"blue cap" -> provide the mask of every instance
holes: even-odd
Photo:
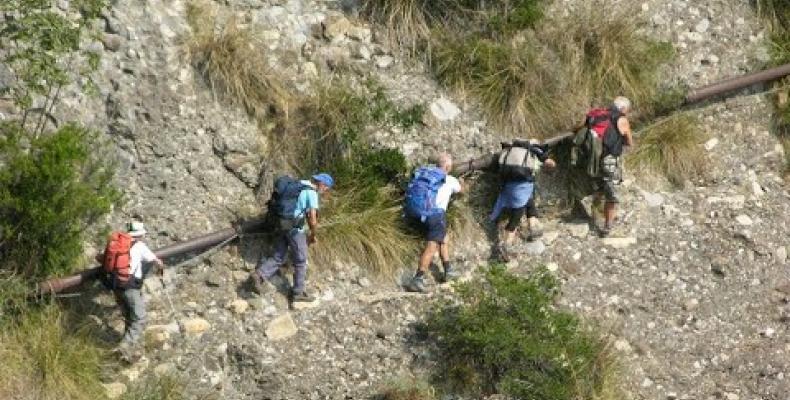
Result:
[[[322,183],[328,187],[329,188],[330,188],[334,185],[334,181],[333,179],[329,174],[325,173],[318,173],[320,174],[313,175],[312,178],[315,181]]]

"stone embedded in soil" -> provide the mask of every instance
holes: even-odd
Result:
[[[273,319],[267,326],[265,330],[266,335],[271,341],[276,341],[288,338],[295,335],[298,331],[298,329],[289,313],[286,313]]]
[[[184,320],[182,323],[183,328],[185,333],[191,335],[198,335],[210,329],[211,325],[208,321],[202,318],[194,318],[192,319]]]
[[[606,246],[608,246],[619,249],[626,248],[637,243],[637,239],[633,237],[608,237],[602,239],[602,243]]]

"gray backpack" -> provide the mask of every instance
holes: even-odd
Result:
[[[530,149],[531,144],[528,140],[516,139],[510,143],[502,142],[502,150],[499,156],[498,163],[500,175],[505,180],[523,180],[532,177],[537,171],[541,164],[538,158]]]

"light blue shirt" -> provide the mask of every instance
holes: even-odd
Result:
[[[509,182],[505,184],[503,189],[499,195],[493,211],[489,217],[489,220],[494,221],[498,218],[503,209],[507,208],[512,209],[523,207],[528,203],[533,193],[534,183],[529,181],[522,181],[518,182]]]
[[[301,183],[312,188],[303,190],[299,195],[294,212],[294,217],[299,218],[305,217],[308,210],[314,209],[319,210],[319,196],[312,183],[308,180],[302,180]],[[299,230],[304,232],[305,228],[304,225]]]

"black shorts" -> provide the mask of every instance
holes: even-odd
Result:
[[[426,218],[425,221],[413,220],[414,224],[423,235],[425,240],[440,243],[444,243],[447,231],[446,214],[444,213],[439,213]]]
[[[527,211],[529,206],[527,205],[522,207],[516,208],[512,208],[506,209],[509,213],[509,217],[508,222],[505,228],[508,232],[513,232],[520,226],[522,218]]]

